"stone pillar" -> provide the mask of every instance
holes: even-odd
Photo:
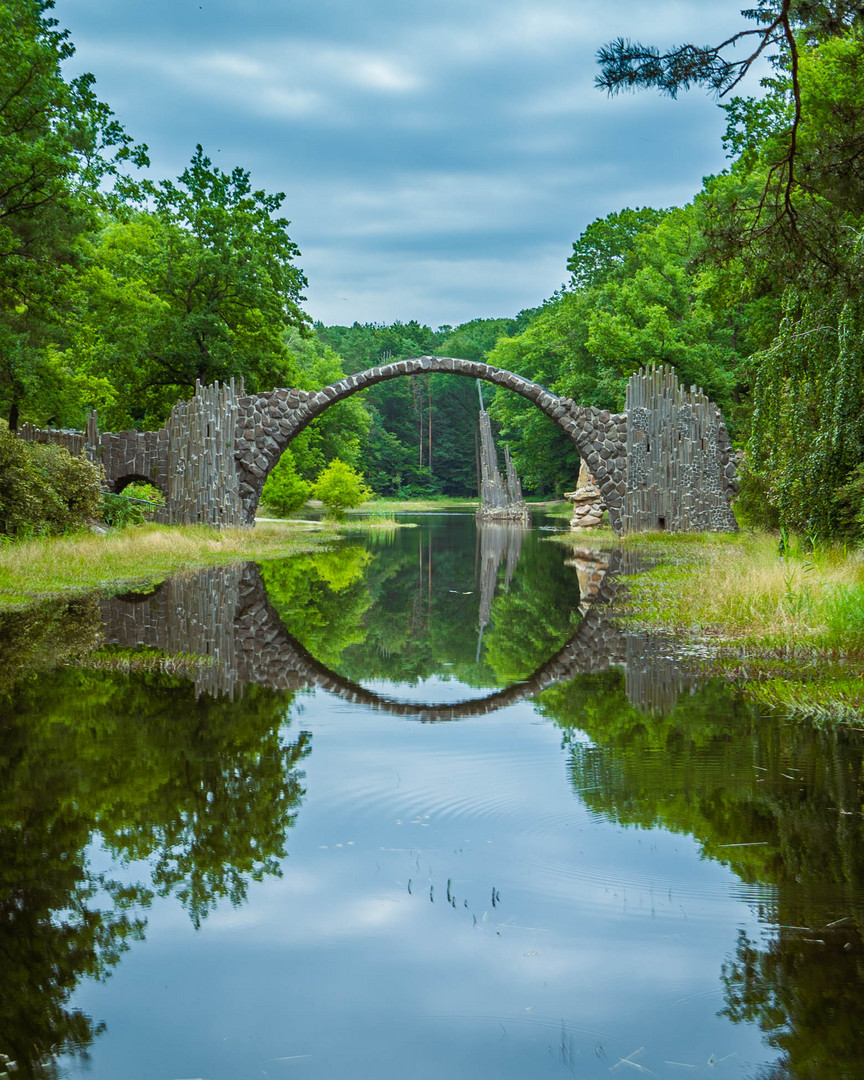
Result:
[[[574,504],[573,516],[571,522],[571,530],[585,530],[597,528],[602,524],[603,513],[606,507],[600,490],[588,469],[586,462],[582,460],[577,485],[577,489],[564,495],[566,499]]]

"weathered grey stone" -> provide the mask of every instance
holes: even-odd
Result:
[[[505,386],[536,404],[564,430],[575,443],[582,459],[589,462],[602,492],[619,498],[636,484],[629,447],[633,437],[627,413],[611,413],[593,406],[579,406],[567,397],[558,398],[538,385],[499,368],[457,358],[428,356],[377,367],[345,378],[317,392],[283,388],[233,399],[235,420],[233,458],[245,521],[252,522],[264,477],[293,437],[332,403],[382,379],[423,371],[450,371]],[[167,426],[157,432],[106,433],[87,452],[103,462],[109,483],[118,483],[133,474],[147,477],[164,486],[168,475],[166,468],[169,440]],[[694,475],[707,495],[714,491],[728,509],[728,502],[738,489],[736,459],[718,409],[714,408],[707,436],[708,450],[699,449]],[[202,459],[196,447],[175,469],[185,474]],[[44,442],[74,437],[76,433],[46,432]],[[227,504],[220,495],[208,500],[216,510]],[[609,518],[616,529],[621,526],[620,516],[612,513]],[[700,521],[711,516],[694,509]],[[690,506],[692,502],[682,498],[679,505]],[[720,521],[719,509],[711,520]],[[248,469],[252,463],[260,476]]]

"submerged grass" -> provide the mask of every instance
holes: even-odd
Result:
[[[720,674],[741,686],[749,697],[795,716],[843,722],[864,719],[864,679],[857,677],[864,661],[864,553],[835,547],[820,547],[765,534],[716,534],[674,537],[662,534],[647,534],[625,539],[624,544],[661,555],[663,561],[629,580],[630,617],[646,630],[673,638],[711,674]]]
[[[849,725],[860,726],[864,717],[864,677],[855,678],[815,678],[809,682],[798,679],[771,679],[746,683],[743,688],[744,694],[750,699],[771,708],[780,710],[790,716],[804,718],[821,724],[842,723]]]
[[[289,523],[261,523],[254,529],[216,529],[205,526],[162,526],[150,524],[111,531],[104,535],[81,533],[63,537],[30,539],[0,547],[0,610],[21,607],[38,600],[92,591],[112,593],[143,583],[151,584],[181,570],[237,560],[283,557],[319,548],[335,535],[334,531],[293,526]]]
[[[137,673],[148,673],[167,674],[189,679],[194,679],[207,669],[214,666],[216,659],[212,656],[201,656],[194,654],[170,654],[147,648],[132,649],[104,646],[87,654],[84,658],[77,661],[78,666],[95,671],[105,671],[124,674]]]

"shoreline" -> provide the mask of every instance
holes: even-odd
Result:
[[[808,547],[794,538],[744,532],[735,534],[686,534],[644,533],[619,539],[600,535],[561,538],[561,542],[583,547],[622,547],[644,552],[651,564],[626,578],[627,609],[618,616],[635,628],[668,641],[681,662],[708,678],[722,678],[750,700],[796,719],[852,725],[864,725],[864,553],[859,549],[847,550],[834,546]]]
[[[0,608],[1,612],[21,610],[43,601],[70,599],[89,593],[111,595],[139,586],[151,586],[178,572],[222,563],[279,558],[322,550],[339,539],[340,533],[326,523],[265,522],[253,528],[216,529],[208,526],[168,526],[149,524],[128,527],[101,535],[90,532],[18,541],[0,547]]]

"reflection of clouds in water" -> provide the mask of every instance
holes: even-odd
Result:
[[[314,1051],[321,1077],[334,1068],[338,1050],[321,1032],[322,1014],[351,1037],[355,1059],[373,1071],[385,1046],[432,1036],[426,1024],[447,1024],[447,1041],[459,1047],[452,1074],[461,1078],[477,1050],[501,1075],[540,1075],[524,1062],[516,1074],[499,1055],[546,1055],[543,1031],[554,1044],[564,1027],[589,1076],[608,1075],[610,1061],[592,1057],[599,1038],[615,1060],[644,1044],[647,1068],[667,1060],[704,1061],[729,1041],[730,1025],[717,1017],[719,961],[730,946],[729,925],[757,926],[748,908],[736,898],[736,879],[726,868],[699,858],[695,841],[654,830],[621,830],[589,813],[574,795],[561,768],[560,733],[525,703],[490,720],[467,721],[457,727],[407,724],[368,711],[349,722],[334,699],[320,691],[308,700],[303,723],[312,731],[315,753],[307,760],[307,796],[281,877],[254,885],[243,909],[220,908],[191,942],[182,921],[164,918],[165,904],[152,911],[150,938],[157,951],[135,968],[151,1021],[175,1030],[181,1021],[164,1005],[162,964],[185,969],[171,979],[173,988],[199,1001],[229,1058],[251,1038],[258,1054]],[[206,936],[206,981],[185,972]],[[760,1060],[758,1034],[735,1034],[735,1046]]]

